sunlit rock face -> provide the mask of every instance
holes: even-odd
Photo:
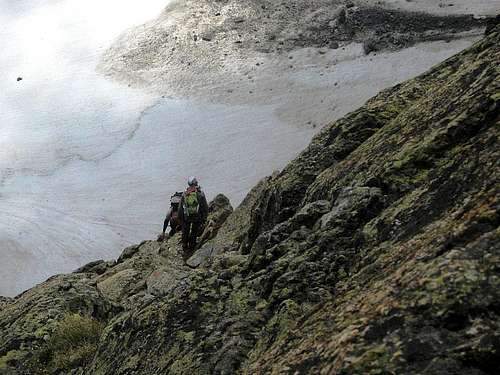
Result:
[[[0,121],[2,132],[0,142],[0,295],[14,295],[53,274],[70,271],[91,260],[115,257],[124,246],[152,237],[160,230],[170,194],[184,187],[186,175],[197,175],[209,198],[223,190],[236,205],[260,178],[281,168],[303,148],[322,126],[354,109],[380,90],[418,74],[471,44],[477,37],[477,30],[454,40],[420,43],[398,51],[382,51],[365,55],[362,40],[344,40],[339,46],[299,45],[281,52],[249,49],[244,60],[233,60],[229,66],[237,75],[206,73],[185,62],[156,68],[146,65],[142,71],[121,69],[120,59],[130,51],[141,50],[145,61],[157,55],[158,50],[143,50],[143,43],[165,36],[157,34],[167,24],[179,28],[180,17],[185,17],[193,2],[179,1],[172,5],[169,1],[53,1],[27,1],[3,2],[0,6],[0,44],[5,47],[0,52]],[[162,79],[166,69],[188,72],[188,76],[177,75],[175,85]],[[448,13],[467,14],[460,1]],[[326,13],[338,16],[342,2],[335,2],[335,9],[326,9]],[[430,5],[430,12],[442,14],[444,9]],[[193,44],[192,56],[203,50]],[[151,84],[150,77],[160,77],[159,84]],[[196,43],[213,43],[200,37]],[[177,56],[191,52],[185,48]],[[197,10],[207,6],[201,1]]]

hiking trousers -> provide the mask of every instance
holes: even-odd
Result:
[[[196,240],[200,233],[202,225],[202,221],[194,221],[190,222],[184,221],[182,224],[182,239],[183,249],[186,255],[187,250],[191,255],[195,251],[196,247]]]

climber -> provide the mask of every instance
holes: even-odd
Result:
[[[182,224],[182,242],[184,254],[184,258],[187,259],[196,250],[196,239],[202,232],[208,216],[208,205],[205,195],[199,186],[196,177],[188,177],[188,186],[186,190],[182,195],[180,205],[181,209],[179,211]]]
[[[171,196],[170,201],[170,207],[167,212],[164,222],[162,234],[158,238],[159,241],[163,241],[166,238],[169,238],[182,229],[182,224],[179,213],[179,209],[182,196],[183,192],[176,192]],[[167,237],[165,235],[166,230],[169,224],[170,226],[170,230]]]

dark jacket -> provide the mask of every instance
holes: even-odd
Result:
[[[199,204],[199,209],[198,216],[195,221],[206,222],[208,215],[208,204],[205,195],[199,186],[197,188],[197,196]],[[185,217],[184,208],[184,201],[186,192],[184,192],[181,199],[179,211],[179,216],[182,222],[187,222],[193,219]]]
[[[182,222],[180,218],[179,205],[176,210],[173,206],[168,209],[164,222],[163,231],[164,234],[169,224],[170,225],[172,234],[180,230],[182,223]]]

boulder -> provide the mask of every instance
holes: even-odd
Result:
[[[204,261],[208,259],[213,255],[214,255],[214,245],[210,244],[205,244],[199,249],[195,251],[195,253],[185,262],[191,267],[197,267],[201,265]]]
[[[97,283],[97,288],[102,295],[113,303],[119,303],[126,297],[134,292],[142,279],[141,274],[137,271],[133,269],[124,269],[111,276],[104,279],[104,280]]]
[[[369,216],[380,208],[382,207],[384,199],[381,190],[378,188],[366,187],[349,187],[342,189],[333,206],[332,210],[321,217],[320,224],[321,229],[327,229],[335,225],[340,221],[341,222],[360,215],[365,215]]]
[[[331,205],[329,201],[325,200],[319,200],[314,202],[307,204],[302,208],[299,211],[294,217],[293,220],[295,223],[312,225],[318,218],[330,211]]]
[[[187,281],[189,274],[189,270],[179,268],[167,267],[162,267],[153,271],[147,279],[146,281],[147,293],[156,296],[164,296],[172,294],[179,295],[185,290],[188,284]]]
[[[133,245],[128,247],[123,250],[121,255],[120,256],[117,260],[117,263],[122,263],[123,261],[132,257],[139,251],[140,247],[140,245]]]

